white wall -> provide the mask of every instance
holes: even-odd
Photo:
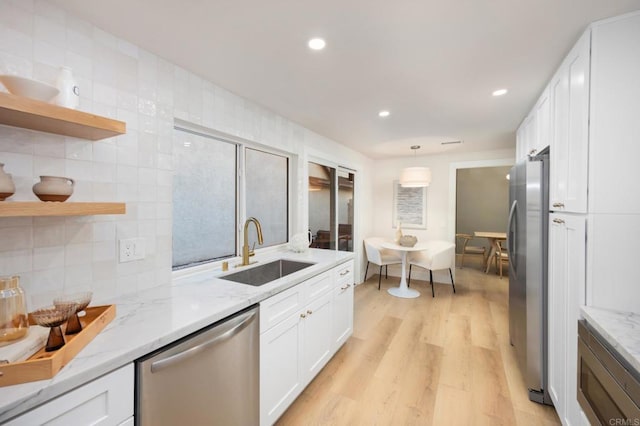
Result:
[[[292,226],[294,232],[307,229],[306,169],[307,151],[338,161],[359,171],[359,202],[365,212],[371,204],[368,171],[370,160],[358,153],[271,112],[124,40],[117,38],[45,1],[2,1],[0,17],[0,73],[16,74],[51,83],[55,81],[60,65],[71,66],[80,86],[81,102],[78,109],[126,121],[127,135],[94,142],[0,126],[0,162],[6,163],[5,170],[14,176],[17,192],[10,200],[36,200],[30,188],[39,175],[73,176],[77,183],[75,193],[69,201],[124,201],[127,205],[127,215],[56,218],[0,218],[0,275],[18,274],[29,297],[29,309],[50,303],[54,294],[82,289],[92,289],[96,302],[121,294],[171,283],[172,140],[174,117],[293,153],[299,160],[292,177],[294,188]],[[116,259],[118,239],[144,236],[147,255],[143,261],[119,264]],[[370,221],[365,213],[360,226],[367,234]]]
[[[417,236],[419,241],[438,239],[454,241],[455,217],[455,188],[451,184],[451,173],[455,173],[455,167],[466,162],[481,163],[487,160],[501,160],[512,161],[515,157],[515,149],[471,153],[445,154],[426,156],[402,158],[374,161],[373,168],[377,172],[372,176],[373,182],[373,191],[372,202],[375,207],[372,211],[372,221],[371,232],[362,237],[375,236],[394,238],[395,234],[395,229],[392,225],[393,181],[398,179],[402,168],[412,166],[425,166],[430,168],[432,173],[432,181],[427,190],[427,230],[405,229],[403,233]],[[434,274],[434,280],[442,282],[450,282],[448,275]],[[395,276],[400,276],[400,267],[389,267],[389,273]],[[425,272],[415,275],[419,279],[426,279]]]

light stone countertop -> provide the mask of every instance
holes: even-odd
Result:
[[[353,258],[353,253],[328,250],[310,249],[305,253],[295,253],[282,249],[263,254],[257,254],[255,259],[261,264],[281,258],[315,263],[314,265],[267,284],[257,287],[221,280],[218,276],[234,272],[232,267],[228,273],[222,273],[220,269],[200,272],[174,279],[171,285],[163,286],[116,298],[100,304],[116,304],[116,318],[84,348],[79,354],[52,379],[0,387],[0,423],[129,363],[153,351],[312,277]]]
[[[593,328],[638,372],[640,372],[640,315],[634,313],[609,310],[586,306],[581,308],[582,315]]]

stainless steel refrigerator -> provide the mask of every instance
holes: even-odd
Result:
[[[510,258],[509,267],[509,330],[511,343],[515,348],[519,365],[532,401],[551,405],[547,382],[547,282],[549,197],[548,193],[549,167],[549,149],[547,148],[538,155],[516,164],[510,171],[510,206],[507,236],[507,245]]]

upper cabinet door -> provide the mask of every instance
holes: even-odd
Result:
[[[640,13],[635,13],[595,23],[592,30],[591,93],[589,211],[593,213],[610,214],[640,214],[640,198],[638,194],[640,144]]]
[[[516,149],[516,160],[525,159],[529,155],[534,143],[535,135],[535,115],[532,113],[524,119],[517,132]]]
[[[549,90],[547,87],[538,100],[530,114],[524,119],[517,132],[516,139],[516,160],[524,159],[528,156],[534,156],[551,144],[550,127],[550,115],[551,105],[549,94]]]
[[[534,108],[535,114],[535,137],[532,141],[532,145],[530,146],[529,155],[536,155],[546,147],[551,145],[550,126],[550,105],[549,88],[547,87],[543,92]]]
[[[551,119],[551,153],[552,157],[550,179],[550,210],[586,213],[587,205],[588,151],[589,101],[590,29],[582,36],[569,54],[550,83]]]

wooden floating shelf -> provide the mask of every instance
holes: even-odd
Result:
[[[6,93],[0,92],[0,124],[67,136],[92,140],[98,140],[120,135],[126,133],[126,123],[108,118],[43,102]]]
[[[0,203],[0,217],[17,217],[40,216],[75,216],[92,215],[115,214],[123,214],[127,211],[125,203],[111,202],[42,202],[38,201],[34,202],[20,202],[4,201]]]

